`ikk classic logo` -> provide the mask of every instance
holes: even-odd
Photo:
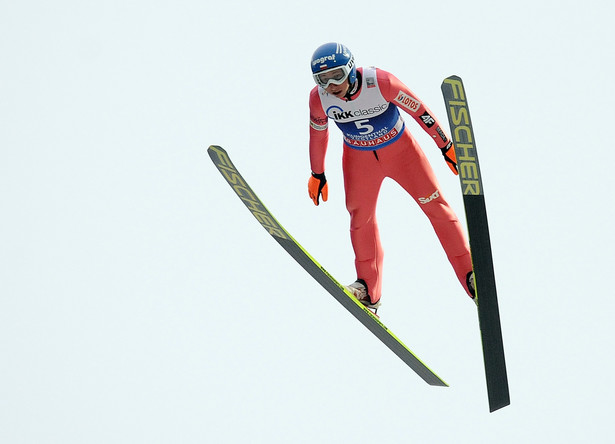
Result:
[[[388,109],[389,104],[390,103],[386,102],[379,105],[365,109],[361,108],[355,110],[345,111],[339,106],[337,105],[330,106],[326,111],[327,116],[335,121],[339,121],[352,120],[357,118],[373,116],[381,114]]]

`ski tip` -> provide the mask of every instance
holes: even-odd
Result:
[[[461,81],[461,77],[457,75],[454,74],[449,76],[444,80],[452,80]]]
[[[230,163],[230,159],[228,159],[228,153],[221,147],[217,145],[210,145],[207,150],[207,152],[210,158],[216,163],[217,163],[217,159],[227,159]]]

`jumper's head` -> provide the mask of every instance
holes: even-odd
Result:
[[[356,82],[356,68],[353,55],[347,47],[342,44],[333,42],[324,44],[317,48],[312,56],[311,63],[312,74],[317,85],[325,89],[332,84],[341,85],[347,78],[351,86]]]

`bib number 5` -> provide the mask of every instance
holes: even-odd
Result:
[[[356,126],[360,131],[360,134],[364,135],[373,132],[374,128],[373,126],[368,124],[369,120],[370,119],[365,119],[363,120],[354,121]]]

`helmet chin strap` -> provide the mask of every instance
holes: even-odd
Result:
[[[346,100],[350,101],[353,95],[356,94],[360,87],[361,83],[361,74],[358,70],[356,74],[356,79],[353,85],[350,86],[347,91],[344,97]]]

